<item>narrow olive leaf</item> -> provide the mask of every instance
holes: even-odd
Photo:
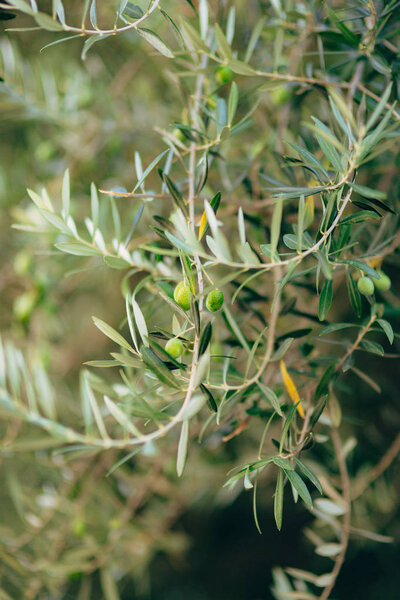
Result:
[[[283,480],[284,475],[281,469],[278,474],[277,480],[274,497],[274,515],[277,528],[280,531],[282,527],[283,511],[283,495],[284,491]]]
[[[316,476],[307,465],[306,465],[296,457],[293,458],[295,462],[298,467],[302,472],[317,489],[322,495],[323,491],[321,484],[319,480]]]
[[[104,402],[109,412],[118,423],[120,424],[124,431],[128,431],[129,432],[136,437],[136,436],[140,437],[140,433],[131,421],[131,417],[126,414],[120,409],[116,403],[111,400],[108,396],[104,395]]]
[[[144,363],[156,376],[161,382],[167,385],[175,388],[180,389],[179,383],[174,376],[159,357],[155,353],[152,349],[146,346],[142,346],[140,349],[141,356]]]
[[[332,279],[327,279],[324,283],[320,296],[319,300],[318,315],[320,322],[325,320],[331,306],[333,294],[332,293]]]
[[[303,243],[304,224],[305,210],[305,200],[304,195],[301,194],[299,202],[298,217],[296,237],[296,248],[298,253],[301,254]]]
[[[208,322],[205,327],[202,333],[199,344],[199,349],[198,356],[201,356],[206,350],[208,346],[212,336],[212,323]]]
[[[107,477],[108,477],[116,470],[126,462],[130,460],[132,458],[142,450],[142,446],[129,453],[116,463],[107,471],[106,476]]]
[[[353,366],[349,366],[350,370],[354,373],[368,385],[376,392],[377,392],[379,395],[382,391],[379,385],[370,377],[360,370]]]
[[[314,396],[314,401],[318,401],[322,396],[328,393],[329,385],[335,381],[337,377],[337,373],[335,376],[335,369],[336,369],[335,365],[330,365],[325,371],[320,380],[316,389]]]
[[[100,410],[98,406],[97,401],[90,384],[87,371],[83,371],[81,381],[81,388],[80,386],[82,401],[82,405],[84,414],[85,422],[87,425],[87,429],[90,430],[94,419],[100,434],[103,439],[109,439]]]
[[[328,544],[323,544],[319,546],[315,549],[316,554],[320,555],[321,556],[328,557],[332,558],[338,555],[342,549],[342,545],[337,543],[326,543]]]
[[[273,390],[265,385],[265,384],[259,381],[257,381],[257,385],[267,400],[271,405],[274,410],[278,414],[282,417],[283,415],[278,398]]]
[[[274,456],[272,460],[274,464],[281,468],[285,470],[294,470],[294,466],[290,463],[289,459],[284,458],[280,456]]]
[[[200,335],[201,327],[200,314],[199,307],[199,303],[192,295],[191,302],[191,307],[195,329],[197,335]]]
[[[251,351],[249,355],[246,363],[245,374],[245,379],[249,378],[248,377],[248,374],[251,367],[254,363],[254,360],[257,349],[263,337],[266,330],[267,330],[268,326],[266,326],[261,330],[253,344]]]
[[[129,298],[130,294],[126,294],[125,301],[126,310],[128,322],[128,324],[131,336],[133,342],[136,350],[139,352],[138,348],[139,348],[137,337],[131,311],[130,304],[130,300]]]
[[[297,407],[295,404],[290,410],[284,424],[279,445],[279,452],[281,453],[284,449],[286,438],[288,434],[289,428]]]
[[[288,372],[285,364],[283,360],[280,360],[280,369],[282,378],[287,391],[291,400],[297,407],[299,413],[302,418],[305,418],[305,415],[303,407],[300,401],[300,398],[296,387],[294,382]]]
[[[243,211],[241,207],[240,206],[238,213],[238,227],[240,242],[243,247],[246,243],[246,236],[244,218]]]
[[[177,237],[173,234],[168,231],[165,231],[165,237],[170,241],[172,245],[179,249],[188,254],[192,254],[194,249],[193,248],[193,247]]]
[[[306,163],[308,163],[319,171],[329,180],[329,175],[319,161],[315,158],[313,154],[312,154],[304,148],[301,147],[291,142],[287,142],[288,145],[298,152],[298,153]]]
[[[98,42],[103,40],[110,36],[111,34],[100,34],[98,35],[93,35],[86,39],[83,45],[83,48],[81,54],[81,60],[85,60],[88,52],[92,47],[92,46]]]
[[[359,183],[353,183],[350,181],[346,184],[349,186],[356,192],[362,196],[366,198],[372,198],[373,200],[377,198],[379,200],[385,200],[387,196],[386,192],[382,192],[381,190],[376,190],[368,187],[364,185],[360,185]]]
[[[290,347],[294,340],[294,338],[292,337],[287,337],[282,343],[274,354],[271,359],[271,361],[276,361],[281,360],[286,353]]]
[[[320,399],[312,414],[310,421],[310,429],[314,429],[313,428],[317,423],[319,419],[325,408],[328,399],[327,395]]]
[[[326,514],[333,516],[340,516],[345,514],[346,510],[343,506],[331,500],[324,498],[316,499],[315,502],[316,508]]]
[[[229,61],[232,57],[232,51],[230,46],[227,40],[218,23],[215,23],[214,29],[219,51],[221,55],[225,60]]]
[[[393,345],[394,338],[394,334],[393,329],[390,323],[387,321],[383,319],[377,319],[377,322],[383,330],[387,337],[391,345],[392,343]]]
[[[62,199],[63,213],[63,217],[65,220],[69,216],[70,210],[70,182],[69,169],[66,169],[63,179],[62,188]]]
[[[379,344],[375,342],[365,339],[360,342],[366,351],[380,356],[384,356],[385,352],[383,347]]]
[[[178,477],[180,477],[183,473],[184,468],[186,461],[188,445],[189,427],[189,421],[185,419],[182,423],[181,430],[178,447],[177,455],[176,468]]]
[[[97,328],[104,334],[120,346],[123,347],[133,353],[135,352],[131,345],[114,329],[106,323],[100,319],[96,317],[92,316],[92,319]]]
[[[289,470],[285,469],[285,473],[288,478],[290,482],[298,493],[307,506],[312,507],[312,500],[309,492],[304,482],[298,474],[294,471]]]
[[[250,347],[248,342],[245,338],[241,330],[235,320],[230,310],[225,306],[222,313],[225,319],[228,326],[234,334],[240,343],[243,348],[250,354]]]
[[[95,360],[91,361],[86,361],[82,364],[92,367],[97,368],[109,368],[114,367],[120,365],[119,361],[113,360]]]
[[[149,345],[148,338],[148,331],[144,316],[138,304],[132,295],[131,302],[132,306],[136,324],[137,328],[142,339],[144,345],[147,346]]]
[[[136,30],[138,34],[142,37],[152,46],[160,53],[168,58],[174,58],[174,54],[163,41],[156,33],[146,28],[137,28]]]
[[[208,353],[203,355],[202,355],[198,363],[194,379],[193,386],[193,390],[202,383],[208,371],[210,361],[210,357]]]
[[[360,317],[362,312],[361,297],[356,284],[351,274],[348,270],[346,274],[346,279],[349,298],[353,309],[357,317]]]
[[[250,478],[250,471],[248,467],[245,471],[243,484],[245,489],[248,490],[253,488],[254,486]]]
[[[207,397],[209,407],[213,412],[217,413],[218,411],[218,407],[215,399],[213,395],[209,389],[203,384],[200,384],[200,388]]]
[[[150,173],[159,162],[161,159],[169,150],[166,150],[162,152],[156,157],[139,177],[138,181],[133,190],[133,194],[139,187],[141,187]]]
[[[376,206],[382,210],[386,212],[390,212],[392,214],[397,215],[397,212],[383,202],[375,198],[368,198],[368,202],[371,203]]]
[[[329,333],[330,333],[348,328],[351,328],[358,327],[358,325],[351,323],[333,323],[323,328],[318,335],[320,337]]]
[[[364,262],[360,260],[354,259],[342,259],[336,262],[343,264],[348,264],[366,273],[371,277],[378,279],[380,279],[380,276],[378,272],[369,265]]]
[[[387,102],[390,96],[391,91],[392,87],[392,82],[387,87],[385,91],[382,95],[379,101],[366,124],[366,131],[368,131],[375,123],[384,109]]]
[[[331,96],[329,96],[329,100],[333,114],[337,122],[343,131],[347,136],[352,143],[354,143],[354,137],[350,127],[348,123],[346,123],[342,115]]]
[[[208,5],[207,0],[199,0],[199,10],[198,8],[199,16],[199,20],[201,36],[202,40],[205,40],[207,36],[209,20],[208,13]]]
[[[256,24],[253,29],[248,42],[244,59],[246,63],[250,60],[262,32],[266,18],[265,16],[258,20]]]
[[[178,208],[180,208],[185,215],[188,216],[188,209],[186,205],[182,195],[174,183],[169,176],[160,169],[159,168],[159,172],[160,176],[165,183]]]
[[[281,227],[283,200],[282,195],[277,200],[275,205],[272,219],[271,230],[271,243],[270,248],[271,256],[273,257],[277,249],[280,235]]]
[[[228,125],[231,125],[237,110],[238,100],[239,95],[238,94],[238,87],[236,83],[237,82],[233,82],[231,86],[231,88],[228,103]]]
[[[257,475],[255,481],[253,488],[253,516],[256,527],[260,535],[262,535],[262,531],[259,522],[257,510],[257,484],[258,482]]]

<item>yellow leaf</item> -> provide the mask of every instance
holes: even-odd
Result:
[[[282,359],[280,362],[280,369],[283,381],[285,385],[287,391],[293,403],[297,405],[297,410],[302,418],[306,417],[305,416],[304,410],[300,402],[300,398],[296,387],[291,377],[288,372],[285,364]]]
[[[201,240],[204,234],[207,223],[207,221],[206,212],[204,211],[202,215],[199,230],[199,234],[198,239]]]

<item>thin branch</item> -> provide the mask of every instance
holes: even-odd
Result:
[[[400,432],[391,445],[381,459],[369,472],[366,478],[358,488],[356,489],[352,495],[353,500],[361,496],[368,487],[377,479],[382,475],[385,470],[389,468],[393,461],[396,459],[400,452]]]
[[[341,484],[343,497],[346,504],[346,511],[343,516],[342,527],[341,550],[338,556],[336,557],[334,566],[331,573],[330,583],[326,586],[321,595],[319,600],[328,600],[331,592],[333,589],[344,562],[349,540],[351,520],[351,507],[350,480],[347,468],[340,438],[338,430],[332,426],[331,435],[340,471]]]

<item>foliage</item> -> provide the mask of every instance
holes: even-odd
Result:
[[[224,484],[231,502],[242,486],[253,494],[254,520],[261,533],[256,502],[272,488],[276,528],[284,529],[285,515],[299,499],[314,519],[306,534],[326,570],[275,569],[272,593],[277,600],[330,598],[353,534],[384,543],[392,538],[369,530],[366,491],[392,463],[400,447],[398,436],[372,470],[366,463],[348,468],[359,431],[356,390],[372,388],[376,416],[381,382],[369,365],[397,356],[397,335],[392,327],[400,306],[386,274],[395,274],[399,241],[395,180],[399,130],[398,9],[396,2],[327,3],[279,1],[269,3],[152,1],[139,6],[124,0],[100,13],[95,0],[71,6],[53,0],[49,14],[32,0],[8,0],[0,17],[17,24],[2,41],[3,77],[0,100],[11,121],[40,123],[49,133],[47,144],[30,142],[40,163],[52,162],[57,178],[45,169],[26,178],[30,202],[13,210],[14,238],[27,244],[14,263],[17,275],[33,274],[28,288],[14,299],[15,326],[5,331],[1,357],[1,412],[5,430],[2,451],[7,468],[7,505],[18,518],[2,525],[4,598],[61,598],[75,588],[81,600],[91,596],[97,572],[105,599],[119,599],[126,577],[141,582],[155,552],[181,553],[188,541],[170,529],[183,505],[188,504],[196,471],[217,490],[223,483],[223,471],[232,468]],[[75,383],[63,384],[68,366],[52,378],[51,338],[71,334],[70,353],[78,350],[84,314],[62,325],[54,312],[74,294],[83,296],[92,284],[93,324],[101,333]],[[63,84],[41,58],[27,65],[14,47],[18,22],[44,43],[45,56],[65,57],[67,48],[78,48],[81,59],[68,57]],[[110,77],[102,66],[117,43],[123,52],[115,82],[98,118],[92,112],[100,77]],[[134,181],[129,163],[114,161],[106,138],[118,145],[123,137],[134,150]],[[145,122],[135,103],[148,95],[154,81],[158,90]],[[38,467],[33,498],[23,479],[33,457]],[[129,137],[133,111],[141,135]],[[41,249],[32,271],[30,248]],[[129,53],[145,67],[137,75]],[[227,443],[238,449],[234,461],[226,452]],[[63,150],[72,164],[64,170]]]

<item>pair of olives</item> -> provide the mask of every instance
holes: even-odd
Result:
[[[184,281],[180,281],[177,285],[174,291],[174,300],[186,311],[190,309],[191,305],[192,292],[190,288],[186,284]],[[207,296],[206,301],[206,305],[207,309],[211,312],[216,312],[221,309],[224,301],[224,296],[222,291],[218,289],[213,289]]]
[[[391,279],[381,270],[377,272],[380,276],[380,279],[375,278],[371,278],[367,276],[363,276],[358,279],[357,286],[360,293],[366,296],[369,296],[373,294],[375,288],[380,291],[384,292],[389,290],[391,286]]]

